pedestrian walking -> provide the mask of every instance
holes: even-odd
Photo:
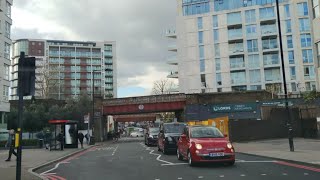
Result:
[[[79,132],[78,134],[78,138],[81,145],[81,148],[83,148],[83,144],[84,136],[82,132]]]
[[[11,161],[11,157],[13,153],[17,158],[17,154],[14,149],[15,149],[14,142],[14,135],[15,133],[13,129],[12,128],[9,132],[9,135],[8,140],[6,144],[6,147],[9,147],[9,155],[7,159],[4,161]]]
[[[58,135],[58,137],[57,138],[60,143],[60,150],[63,150],[64,148],[64,138],[62,130]]]

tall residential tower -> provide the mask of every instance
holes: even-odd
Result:
[[[180,92],[188,93],[211,92],[243,91],[248,90],[267,90],[277,93],[283,93],[282,72],[277,21],[276,0],[178,0],[178,13],[176,25],[178,62],[178,71]],[[316,49],[313,42],[314,38],[313,29],[320,29],[316,27],[312,29],[312,21],[313,17],[311,1],[305,0],[279,0],[280,4],[280,12],[285,69],[287,81],[288,92],[295,94],[305,91],[315,90],[319,88],[317,72],[318,64],[316,60]],[[320,23],[316,19],[314,24]]]
[[[5,1],[0,1],[0,50],[1,48],[0,55],[0,129],[6,129],[5,114],[5,113],[10,111],[9,96],[9,92],[10,84],[9,77],[10,73],[9,71],[11,63],[10,58],[10,47],[12,43],[11,38],[11,26],[12,22],[11,15],[11,8],[13,1],[11,0],[7,0]]]
[[[94,83],[94,90],[96,95],[100,95],[104,98],[113,98],[117,96],[117,76],[116,45],[114,41],[106,42],[88,42],[70,41],[48,40],[24,39],[20,39],[13,42],[12,71],[12,86],[11,99],[17,99],[17,83],[18,61],[21,50],[25,52],[27,56],[36,57],[36,98],[50,98],[64,100],[69,97],[80,95],[82,93],[86,93],[92,96]]]

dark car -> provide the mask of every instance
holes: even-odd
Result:
[[[145,135],[145,144],[148,146],[153,145],[157,145],[158,140],[159,128],[160,127],[149,127]]]
[[[206,126],[190,126],[186,127],[178,142],[177,157],[179,160],[188,159],[188,164],[192,166],[196,163],[203,162],[224,162],[233,165],[235,162],[235,151],[233,146],[230,142],[216,127]]]
[[[158,137],[158,151],[161,151],[165,154],[169,152],[176,152],[178,140],[183,131],[186,126],[186,124],[184,123],[164,123],[160,125],[160,131]]]

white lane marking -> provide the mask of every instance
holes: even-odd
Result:
[[[282,173],[282,175],[287,176],[285,175],[289,175],[286,173]]]
[[[225,176],[223,175],[218,176],[222,178]]]
[[[242,160],[240,161],[235,161],[238,163],[270,163],[279,162],[274,160],[272,161],[248,161]]]
[[[247,176],[244,174],[239,175],[242,177]]]
[[[154,179],[157,180],[161,180],[159,179]]]
[[[187,165],[189,163],[172,163],[170,164],[161,164],[161,166],[170,166],[183,165]]]
[[[198,179],[203,179],[203,176],[199,176]]]
[[[180,180],[184,178],[181,177],[176,178]]]
[[[112,154],[113,157],[116,152],[119,146],[119,144],[114,150]]]
[[[261,174],[262,176],[266,176],[266,174]]]
[[[309,175],[309,173],[304,173],[304,175]]]
[[[55,167],[46,171],[41,173],[40,175],[43,175],[54,170],[58,168],[60,164],[65,164],[70,162],[60,162],[56,164]]]
[[[147,147],[146,150],[151,151],[148,153],[154,155],[159,156],[155,159],[158,161],[168,164],[175,164],[171,162],[170,162],[160,159],[161,158],[161,154],[153,153],[155,151],[149,148],[151,147]],[[144,148],[144,144],[143,143],[139,143],[143,146]]]

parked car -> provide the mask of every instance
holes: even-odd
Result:
[[[179,138],[183,131],[186,126],[186,124],[184,123],[164,123],[160,125],[160,131],[158,137],[158,151],[162,151],[165,155],[166,154],[169,152],[175,152],[177,148],[177,143]]]
[[[139,131],[135,131],[131,132],[130,136],[133,137],[143,137],[144,136],[143,132],[142,132],[138,130]]]
[[[146,134],[145,135],[145,145],[149,146],[152,145],[157,145],[158,140],[159,128],[160,127],[149,127],[147,130]]]
[[[177,154],[177,158],[180,160],[187,159],[190,166],[194,165],[195,163],[204,162],[224,162],[233,165],[235,162],[235,150],[233,146],[226,137],[222,134],[218,128],[210,126],[189,126],[184,129],[183,133],[180,137],[178,143]]]

